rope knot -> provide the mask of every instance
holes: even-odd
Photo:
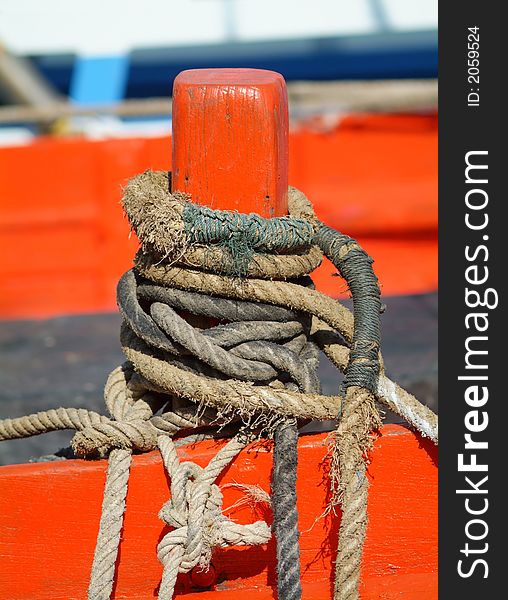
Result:
[[[171,479],[171,499],[162,507],[159,516],[172,530],[165,534],[157,549],[158,557],[164,567],[160,593],[160,597],[171,599],[178,573],[186,573],[198,565],[206,571],[209,567],[213,549],[217,547],[264,544],[269,541],[271,534],[270,528],[263,520],[247,525],[237,524],[222,514],[223,495],[215,481],[223,469],[245,445],[237,436],[228,442],[205,468],[190,462],[179,462],[175,446],[170,437],[160,436],[158,442],[165,466]]]
[[[159,432],[150,420],[153,416],[153,407],[150,398],[145,389],[138,385],[131,366],[127,364],[117,368],[109,375],[104,392],[105,402],[112,418],[105,418],[96,423],[89,423],[74,435],[71,444],[76,455],[81,456],[97,455],[103,457],[108,455],[114,448],[144,451],[149,451],[157,448],[157,436]]]
[[[172,486],[172,497],[161,509],[159,516],[166,524],[174,528],[165,537],[159,548],[159,558],[165,564],[166,555],[179,546],[183,552],[177,552],[181,554],[179,572],[188,572],[198,564],[205,569],[209,566],[213,546],[220,545],[221,537],[221,527],[226,519],[222,514],[222,494],[217,484],[209,484],[203,480],[206,475],[203,468],[193,463],[184,462],[171,474]]]

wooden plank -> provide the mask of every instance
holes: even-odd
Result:
[[[68,461],[0,467],[0,597],[12,600],[67,600],[85,598],[100,513],[102,489],[105,480],[106,462]],[[375,448],[369,471],[371,482],[369,521],[362,573],[362,600],[401,598],[408,600],[434,600],[437,595],[437,447],[400,426],[384,426]],[[156,558],[156,546],[165,528],[156,515],[169,496],[169,484],[157,452],[135,456],[130,481],[114,599],[139,600],[155,597],[162,570]],[[326,507],[328,495],[326,451],[326,435],[303,436],[299,441],[298,500],[300,520],[304,598],[322,599],[331,597],[333,555],[339,523],[339,515],[319,519]],[[272,540],[267,546],[256,548],[235,548],[216,551],[212,563],[217,574],[214,596],[226,600],[240,597],[273,598],[275,587],[275,547]],[[245,496],[241,490],[226,485],[238,483],[258,485],[268,492],[272,459],[270,443],[255,443],[242,453],[218,480],[223,489],[225,514],[244,524],[260,518],[270,519],[270,511],[261,505],[256,508],[246,504],[227,510]],[[179,456],[204,466],[216,452],[220,442],[202,442],[179,449]],[[198,594],[188,576],[181,576],[180,589],[187,592],[188,599],[205,600],[212,597],[212,592]]]

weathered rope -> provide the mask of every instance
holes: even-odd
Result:
[[[88,590],[88,597],[92,599],[108,600],[111,595],[113,588],[116,563],[126,503],[126,498],[132,455],[131,450],[115,449],[110,452],[103,498],[101,517],[91,573],[91,579]]]
[[[157,548],[158,557],[163,565],[163,574],[159,594],[159,600],[171,600],[178,573],[186,573],[198,565],[205,569],[209,566],[213,547],[263,544],[269,541],[271,534],[269,526],[262,521],[247,525],[239,525],[222,515],[222,494],[215,482],[217,478],[224,469],[248,443],[248,437],[241,431],[223,447],[204,469],[191,462],[180,462],[177,455],[175,445],[169,437],[161,436],[158,443],[165,467],[171,479],[171,498],[161,509],[159,517],[173,529],[164,535]]]
[[[311,318],[283,309],[273,311],[272,307],[252,303],[205,297],[195,294],[184,293],[185,304],[181,292],[145,285],[131,270],[121,278],[118,288],[118,303],[125,320],[122,340],[129,339],[138,345],[142,343],[170,354],[172,358],[165,357],[164,364],[170,362],[181,370],[178,376],[172,378],[174,389],[156,375],[143,370],[147,354],[134,355],[124,346],[126,355],[135,360],[139,372],[167,393],[172,389],[180,396],[189,394],[183,390],[185,380],[192,378],[201,386],[208,387],[208,395],[224,375],[235,378],[234,384],[237,388],[240,380],[269,384],[279,377],[289,377],[286,387],[292,391],[319,392],[320,385],[316,374],[317,364],[317,349],[309,339]],[[298,517],[296,505],[297,428],[296,419],[278,418],[264,423],[256,419],[255,426],[275,431],[274,472],[272,482],[274,517],[274,531],[277,542],[279,596],[289,599],[301,598]],[[231,323],[203,330],[194,327],[175,312],[171,305],[185,309],[187,313],[226,318]],[[223,409],[232,397],[213,394],[216,403],[218,398]],[[171,562],[174,566],[178,561],[182,550],[174,550]],[[255,320],[270,317],[280,318],[284,322]],[[164,365],[161,370],[166,378],[170,372]],[[138,296],[144,299],[146,312],[142,309]],[[190,396],[207,402],[194,391]],[[185,368],[199,375],[184,373]],[[146,301],[151,301],[148,311]]]
[[[343,344],[352,342],[354,318],[350,311],[335,300],[314,290],[283,281],[268,281],[261,279],[244,279],[241,285],[233,285],[226,279],[217,275],[179,267],[153,263],[145,256],[138,254],[136,258],[136,269],[145,277],[164,286],[172,286],[173,290],[186,290],[212,296],[254,300],[260,303],[272,303],[275,308],[288,307],[293,311],[304,312],[315,316],[317,322],[316,342],[341,371],[345,370],[349,361],[349,348]],[[438,439],[437,417],[433,412],[383,375],[380,375],[375,396],[379,401],[407,421],[425,436],[437,443]],[[329,349],[328,338],[328,331],[334,332],[334,340],[340,340],[340,344],[334,341],[333,349]],[[327,405],[330,397],[322,397],[323,406]],[[339,411],[340,396],[337,396],[336,406]],[[337,350],[341,348],[341,358],[337,357]],[[321,419],[334,418],[313,416],[312,418]],[[325,335],[319,335],[322,329]],[[298,417],[303,416],[295,413]]]
[[[348,387],[344,409],[335,436],[336,452],[334,457],[338,464],[338,470],[331,469],[332,487],[338,491],[337,500],[341,502],[342,514],[339,531],[339,542],[335,567],[334,599],[351,600],[359,598],[360,570],[364,539],[366,534],[368,493],[367,467],[364,456],[372,447],[372,434],[381,424],[380,416],[375,409],[373,395],[364,388]]]
[[[273,461],[272,490],[273,525],[276,541],[277,572],[278,598],[301,598],[299,533],[296,497],[297,462],[297,447],[298,435],[297,424],[295,420],[288,420],[280,425],[275,432],[274,438],[275,442]]]
[[[171,501],[161,510],[161,518],[174,528],[162,539],[157,552],[165,568],[159,598],[171,599],[177,575],[199,565],[206,567],[216,546],[265,543],[271,534],[265,523],[239,526],[222,515],[220,491],[215,482],[221,471],[244,447],[252,433],[274,435],[275,442],[272,487],[279,598],[295,600],[301,597],[299,572],[298,517],[296,506],[297,420],[340,418],[333,449],[331,476],[333,503],[342,502],[342,515],[336,565],[335,600],[358,599],[361,556],[367,521],[368,484],[365,461],[380,421],[375,399],[394,410],[422,433],[437,442],[437,417],[383,374],[380,352],[380,305],[378,285],[368,256],[352,239],[319,223],[306,197],[291,187],[289,191],[290,216],[270,220],[192,205],[182,193],[171,194],[169,174],[147,172],[131,180],[125,191],[124,209],[142,244],[133,269],[120,278],[117,300],[123,317],[121,343],[128,362],[111,373],[104,392],[110,418],[84,410],[60,409],[0,422],[0,440],[39,434],[54,429],[70,428],[78,430],[71,443],[76,456],[110,456],[102,512],[89,592],[90,600],[109,599],[112,589],[132,452],[159,448],[171,479]],[[205,469],[179,461],[171,437],[183,429],[221,427],[230,422],[237,432]],[[339,303],[313,290],[308,275],[319,263],[323,253],[333,262],[353,293],[354,316]],[[316,373],[319,347],[345,375],[340,396],[321,396]],[[220,322],[211,328],[209,318]]]
[[[427,437],[437,444],[438,440],[438,420],[437,415],[425,405],[421,404],[415,397],[387,377],[381,369],[375,394],[376,400],[398,415],[416,430],[420,432],[423,437]],[[346,369],[349,358],[349,350],[345,344],[343,338],[339,335],[328,325],[315,316],[312,325],[312,334],[311,338],[336,367],[342,372]]]

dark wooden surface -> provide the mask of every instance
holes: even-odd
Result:
[[[101,393],[108,373],[124,359],[118,342],[120,318],[117,312],[37,320],[0,321],[0,418],[17,416],[60,406],[86,407],[101,412],[105,410]],[[382,347],[388,375],[412,392],[422,401],[437,410],[437,293],[425,295],[389,297],[384,299],[387,309],[383,316],[383,338]],[[37,437],[0,443],[0,464],[20,463],[55,451],[69,443],[72,432],[56,432]],[[334,368],[323,358],[320,368],[324,394],[335,394],[339,378]],[[388,421],[397,421],[389,415]]]

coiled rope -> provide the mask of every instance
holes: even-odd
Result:
[[[120,340],[128,362],[111,373],[104,391],[110,418],[85,410],[63,408],[0,422],[0,440],[24,437],[58,429],[77,429],[71,445],[77,456],[109,456],[108,474],[88,596],[92,600],[111,597],[132,453],[159,448],[171,480],[171,498],[159,515],[172,529],[159,544],[158,555],[164,570],[158,598],[171,599],[178,573],[209,565],[213,548],[228,545],[265,543],[271,535],[266,523],[239,526],[222,515],[220,490],[215,482],[222,471],[254,435],[273,435],[275,442],[272,488],[279,599],[292,600],[301,597],[296,499],[297,425],[308,419],[340,419],[334,439],[330,477],[334,503],[342,503],[334,594],[335,600],[358,599],[361,557],[367,521],[368,483],[365,464],[373,440],[372,435],[381,423],[375,399],[400,415],[424,435],[437,442],[437,416],[384,375],[380,353],[380,292],[368,255],[352,239],[319,223],[308,200],[297,190],[289,188],[289,217],[266,219],[193,205],[180,193],[171,194],[169,173],[148,171],[130,181],[124,194],[123,207],[142,246],[135,259],[135,268],[121,277],[116,295],[123,320]],[[228,423],[236,432],[205,469],[178,460],[172,435],[198,427],[213,430]],[[319,265],[323,253],[332,261],[349,286],[353,298],[354,316],[340,303],[313,290],[308,274]],[[345,375],[341,394],[331,397],[321,395],[317,376],[318,350],[322,350]],[[219,323],[210,328],[210,318]]]

